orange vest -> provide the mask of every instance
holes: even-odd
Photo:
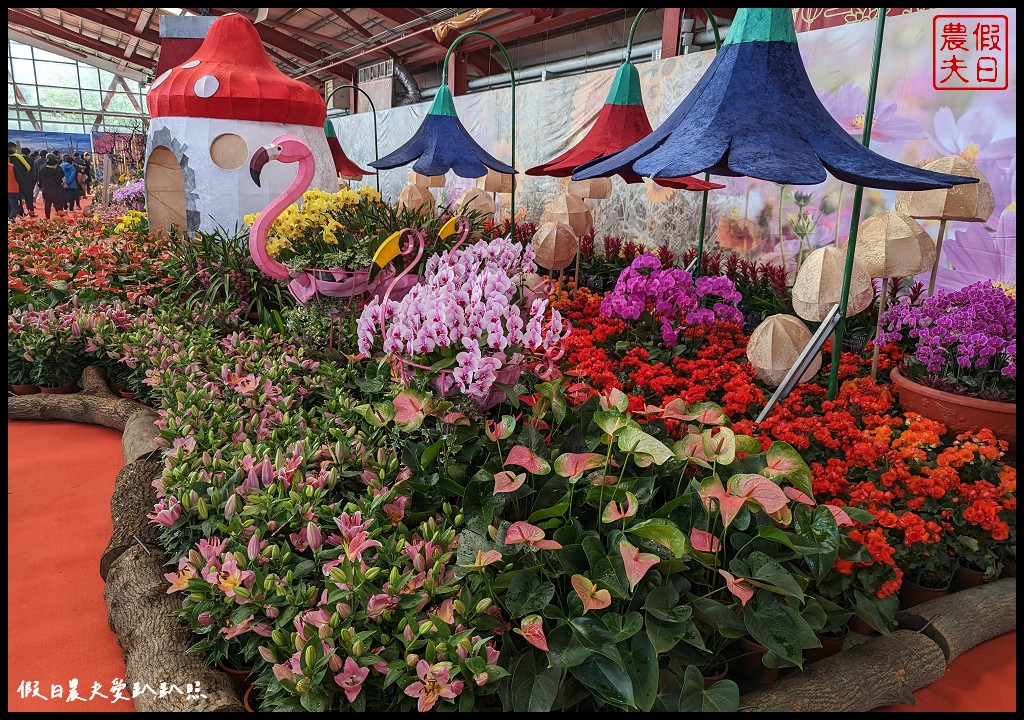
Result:
[[[8,193],[20,193],[20,189],[15,174],[13,162],[9,160],[8,167]]]

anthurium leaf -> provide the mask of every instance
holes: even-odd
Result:
[[[569,669],[569,672],[592,692],[599,699],[620,709],[628,709],[636,707],[632,680],[621,668],[607,658],[599,656],[593,656],[579,665]]]
[[[568,499],[565,500],[549,507],[537,509],[527,518],[527,522],[534,523],[549,518],[559,517],[565,514],[568,509]]]
[[[663,713],[673,713],[677,712],[680,696],[682,691],[680,681],[674,673],[666,669],[662,669],[659,675],[659,691],[655,702],[652,711]]]
[[[633,458],[637,465],[644,467],[652,463],[661,465],[674,456],[672,450],[652,436],[646,433],[637,425],[631,423],[621,430],[617,437],[618,448],[624,452],[630,452],[634,454]]]
[[[611,634],[601,621],[595,617],[584,616],[571,619],[569,622],[577,638],[583,646],[606,657],[617,665],[622,667],[622,659]]]
[[[529,651],[514,668],[511,683],[512,709],[517,712],[549,712],[553,706],[564,677],[565,669],[557,667],[538,670],[533,657],[533,653]]]
[[[800,544],[806,547],[814,547],[813,552],[804,552],[804,560],[816,579],[821,580],[831,571],[839,551],[841,536],[836,520],[828,508],[821,506],[813,509],[800,503],[794,510],[793,526]]]
[[[690,603],[693,608],[694,617],[711,626],[718,634],[728,638],[738,638],[747,634],[741,617],[729,607],[718,601],[708,598],[691,598]]]
[[[868,511],[862,508],[847,506],[843,506],[843,510],[848,514],[851,519],[858,523],[870,523],[875,520],[875,515]]]
[[[775,441],[769,448],[765,457],[766,466],[761,473],[767,477],[774,478],[785,477],[798,489],[809,497],[813,498],[813,493],[810,470],[796,449],[789,444],[781,441]]]
[[[657,654],[653,645],[646,634],[641,633],[633,636],[624,657],[627,671],[632,682],[635,706],[643,711],[650,711],[655,703],[658,691],[659,668]]]
[[[541,581],[530,572],[522,571],[517,573],[510,583],[505,595],[505,604],[511,614],[515,618],[537,613],[545,607],[553,598],[555,591],[554,585],[548,581]]]
[[[747,557],[747,564],[751,573],[749,577],[750,581],[759,581],[784,594],[803,600],[804,596],[802,589],[791,573],[781,566],[777,561],[760,551],[754,551]]]
[[[614,557],[604,557],[592,566],[591,576],[593,581],[608,589],[614,598],[629,598],[629,591],[625,579],[625,574],[621,556]]]
[[[551,632],[547,633],[548,651],[547,655],[549,667],[560,667],[569,668],[580,664],[592,655],[593,651],[585,647],[577,638],[571,627],[567,624],[562,623],[557,625]]]
[[[802,651],[804,647],[813,647],[818,642],[812,630],[798,612],[784,603],[775,595],[762,593],[757,595],[753,601],[747,603],[743,610],[744,622],[751,637],[777,655],[796,666],[801,667],[803,662]]]
[[[691,549],[689,540],[675,524],[668,520],[657,518],[652,518],[628,527],[625,532],[649,539],[661,545],[670,551],[675,557],[680,558],[686,555]]]
[[[744,453],[748,455],[755,455],[761,452],[761,444],[756,438],[746,435],[735,435],[736,451]]]
[[[703,677],[699,669],[694,665],[688,665],[685,671],[678,712],[739,712],[739,689],[735,682],[728,680],[719,681],[705,691]]]
[[[631,611],[624,615],[620,615],[616,613],[606,613],[601,616],[602,621],[606,627],[612,634],[614,642],[618,643],[628,639],[637,633],[643,626],[643,617],[639,612]]]
[[[720,427],[713,433],[712,429],[705,429],[701,435],[703,449],[706,456],[711,460],[723,465],[728,465],[734,461],[736,456],[736,437],[732,430],[726,427]]]
[[[668,518],[675,509],[690,502],[694,501],[697,496],[693,493],[684,493],[668,502],[656,511],[651,517],[656,518]]]
[[[602,410],[594,413],[593,420],[604,433],[614,438],[629,422],[629,418],[616,410]]]

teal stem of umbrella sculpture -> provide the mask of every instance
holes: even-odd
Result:
[[[346,84],[336,87],[325,99],[325,104],[329,105],[330,100],[337,91],[350,88],[358,91],[366,98],[369,103],[371,108],[374,131],[375,160],[379,160],[378,132],[377,119],[375,105],[371,97],[366,91],[354,84]],[[380,195],[380,171],[375,172],[376,190]]]
[[[466,38],[475,35],[480,35],[488,38],[497,46],[506,60],[510,76],[511,104],[511,165],[514,171],[516,160],[515,151],[516,135],[515,73],[512,61],[504,45],[494,36],[486,32],[478,30],[471,30],[460,35],[449,47],[444,58],[442,69],[441,86],[447,85],[449,60],[456,47]],[[515,206],[516,184],[514,174],[513,179],[510,207],[510,229],[514,237],[515,229]]]
[[[699,225],[697,260],[693,276],[695,279],[700,277],[702,273],[704,243],[706,228],[708,197],[708,191],[704,189],[702,199],[701,217]],[[714,33],[716,53],[721,47],[721,41],[718,27],[710,8],[702,8]],[[705,173],[705,181],[710,181],[710,173]]]
[[[831,364],[828,389],[828,400],[835,400],[838,388],[838,373],[843,339],[846,327],[846,312],[848,304],[863,192],[863,186],[858,185],[855,190],[852,211],[850,231],[847,248],[843,284],[839,304],[839,319],[833,339]],[[869,147],[871,136],[886,12],[887,8],[878,8],[872,63],[862,139],[862,145]]]
[[[624,62],[629,63],[631,60],[631,55],[634,35],[640,20],[647,10],[647,8],[640,8],[633,22],[630,30],[628,36],[626,48],[625,58]]]

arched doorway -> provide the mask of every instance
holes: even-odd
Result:
[[[175,225],[182,231],[187,231],[186,207],[184,185],[184,177],[180,166],[173,152],[165,146],[159,146],[150,154],[146,167],[146,187],[148,218],[151,230],[160,227],[166,230]]]

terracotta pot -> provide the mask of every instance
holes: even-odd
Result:
[[[703,675],[704,689],[708,690],[716,683],[722,680],[727,676],[729,669],[729,662],[724,658],[719,658],[719,664],[700,669]]]
[[[1016,577],[1016,564],[1015,559],[1005,559],[1003,562],[1003,567],[1000,573],[1000,578]]]
[[[842,635],[816,635],[822,647],[804,649],[803,653],[805,665],[814,663],[836,654],[843,650],[848,634],[848,630],[844,627]]]
[[[980,586],[984,581],[984,572],[975,570],[964,565],[958,565],[954,572],[949,588],[949,592],[954,592]]]
[[[848,627],[851,632],[864,636],[876,636],[881,634],[865,621],[856,615],[853,615],[848,622]]]
[[[944,596],[949,593],[949,586],[941,588],[929,588],[910,581],[904,578],[899,591],[900,603],[900,608],[904,610]]]
[[[254,685],[249,685],[245,691],[243,697],[243,706],[247,712],[258,712],[260,703],[259,691],[255,687]]]
[[[238,668],[232,667],[221,661],[217,665],[219,670],[230,676],[235,687],[240,694],[244,693],[251,685],[252,668]]]
[[[15,395],[25,395],[36,394],[40,392],[40,388],[35,385],[15,385],[13,384],[8,387]]]
[[[57,387],[45,387],[41,386],[39,389],[41,393],[48,394],[70,394],[78,392],[77,382],[74,379],[61,386]]]
[[[133,400],[137,400],[138,396],[133,392],[124,388],[118,387],[116,390],[118,395],[123,398]]]
[[[764,665],[763,658],[767,651],[766,647],[746,637],[742,637],[739,641],[739,654],[735,659],[738,665],[739,672],[746,678],[755,683],[764,685],[772,683],[779,677],[779,668],[770,668]]]
[[[911,411],[946,425],[949,432],[954,435],[984,427],[989,428],[998,438],[1006,440],[1010,444],[1011,452],[1015,453],[1016,435],[1016,403],[1001,403],[962,396],[922,386],[904,377],[894,368],[890,374],[891,380],[898,390],[899,402],[904,411]]]

